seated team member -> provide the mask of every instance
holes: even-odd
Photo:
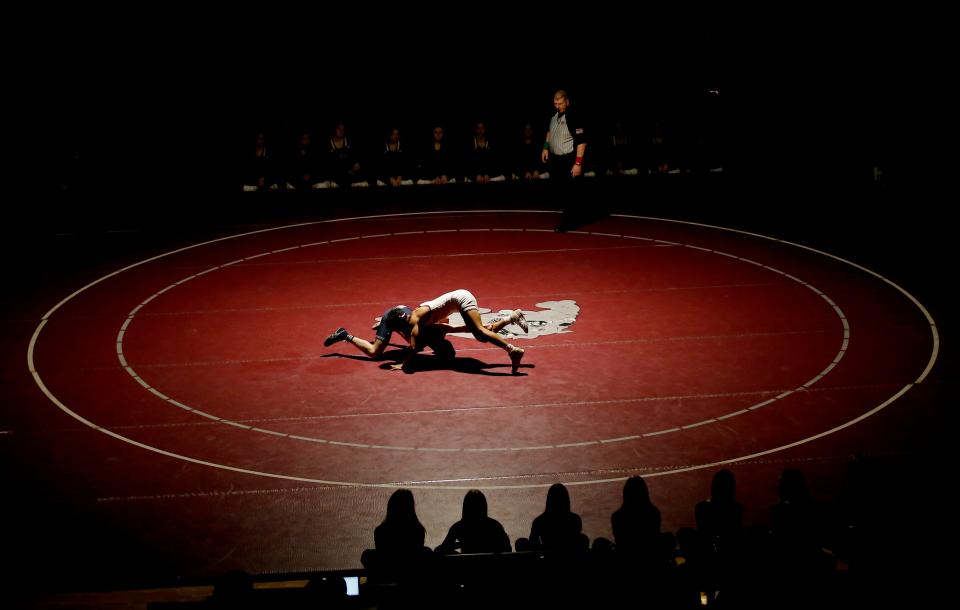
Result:
[[[449,146],[445,141],[443,127],[437,125],[433,130],[432,141],[428,148],[423,151],[418,162],[419,178],[417,184],[445,184],[456,181],[456,164]]]
[[[381,356],[388,344],[393,332],[397,332],[409,342],[411,327],[409,321],[413,310],[403,305],[399,305],[385,311],[382,317],[377,318],[373,327],[376,332],[375,340],[371,342],[349,334],[344,327],[339,328],[325,339],[324,345],[328,347],[338,341],[348,341],[364,354],[373,358]],[[468,325],[453,326],[438,318],[438,322],[420,327],[417,347],[411,348],[411,354],[421,350],[425,347],[430,347],[438,357],[451,360],[455,357],[455,350],[451,342],[445,338],[448,333],[468,332]],[[511,323],[518,324],[526,333],[528,326],[522,312],[518,308],[507,317],[496,320],[483,326],[494,334]]]

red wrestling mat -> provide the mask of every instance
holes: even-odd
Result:
[[[724,463],[758,464],[849,454],[869,435],[874,418],[924,378],[938,355],[936,328],[923,306],[883,277],[824,253],[758,236],[718,228],[636,217],[613,217],[566,234],[553,233],[556,214],[528,212],[463,212],[369,217],[282,227],[222,239],[164,254],[104,277],[65,299],[44,317],[29,346],[28,365],[49,402],[49,441],[63,457],[95,471],[81,496],[111,521],[174,564],[177,573],[212,574],[234,567],[263,572],[355,567],[395,486],[413,487],[430,544],[437,544],[458,514],[464,489],[486,489],[492,516],[502,519],[512,539],[525,534],[551,482],[567,482],[588,536],[609,535],[609,520],[626,476],[645,474],[668,529],[691,524],[693,503],[707,494],[710,474]],[[459,287],[471,290],[484,310],[523,309],[532,325],[527,336],[511,325],[511,341],[527,350],[518,376],[512,376],[505,352],[468,338],[453,338],[459,356],[453,367],[437,367],[429,350],[418,356],[420,370],[411,375],[390,371],[343,342],[324,349],[322,339],[339,326],[371,340],[373,318],[395,304],[414,305]],[[759,505],[771,505],[779,465],[756,471]],[[734,465],[743,489],[751,475]]]

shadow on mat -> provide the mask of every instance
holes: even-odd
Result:
[[[562,233],[580,229],[587,225],[604,219],[608,217],[609,213],[603,209],[595,208],[593,209],[586,209],[564,210],[558,224],[554,229],[555,232]]]
[[[531,364],[520,364],[520,371],[515,375],[510,372],[511,365],[509,362],[500,364],[488,364],[471,357],[456,357],[452,359],[441,358],[432,354],[417,354],[413,361],[413,369],[409,374],[443,370],[449,370],[461,373],[494,376],[523,376],[527,375],[522,369],[536,367]],[[324,358],[337,357],[372,362],[380,362],[380,369],[388,369],[392,364],[401,362],[403,355],[403,350],[391,350],[384,352],[382,360],[375,360],[365,356],[335,353],[322,356]],[[506,369],[506,372],[495,372],[490,369]],[[391,362],[381,362],[386,359]]]

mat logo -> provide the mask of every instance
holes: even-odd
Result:
[[[540,336],[567,333],[573,332],[569,328],[575,323],[580,310],[579,304],[572,300],[538,302],[535,307],[542,308],[535,311],[523,310],[524,316],[528,323],[528,332],[524,333],[517,325],[509,325],[500,331],[501,335],[509,339],[535,339]],[[510,314],[511,310],[503,310],[495,312],[485,308],[480,308],[481,318],[485,324]],[[450,324],[459,325],[463,323],[460,314],[452,314],[450,318]],[[455,336],[467,338],[473,337],[468,333],[451,333]]]

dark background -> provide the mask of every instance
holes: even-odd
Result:
[[[804,171],[811,180],[871,180],[874,166],[882,166],[886,180],[905,181],[935,162],[927,141],[938,131],[937,108],[950,101],[940,93],[947,88],[935,15],[903,15],[871,7],[840,13],[834,8],[803,5],[778,8],[683,7],[669,11],[622,5],[618,10],[593,6],[524,8],[488,5],[388,13],[368,6],[333,13],[325,7],[286,12],[274,6],[200,15],[195,8],[147,7],[46,14],[37,32],[18,50],[15,68],[24,78],[25,126],[31,135],[32,186],[59,190],[73,158],[99,194],[133,188],[157,191],[223,192],[233,189],[231,168],[260,128],[286,141],[306,127],[325,137],[335,120],[347,120],[356,138],[379,144],[386,129],[397,124],[409,140],[440,121],[449,133],[467,133],[472,120],[487,120],[493,137],[510,138],[525,120],[541,126],[552,111],[552,92],[563,87],[599,132],[620,117],[636,129],[660,119],[691,128],[709,122],[725,137],[728,166],[761,177]]]
[[[47,10],[7,22],[12,33],[7,94],[17,107],[7,112],[9,130],[27,137],[13,149],[10,182],[28,193],[6,201],[9,236],[4,257],[9,289],[1,302],[17,329],[31,329],[56,299],[116,266],[118,257],[130,263],[209,234],[236,233],[235,226],[372,211],[446,208],[449,191],[414,190],[385,194],[281,193],[245,197],[234,178],[235,163],[260,128],[286,137],[305,127],[326,134],[335,120],[346,120],[364,141],[377,141],[391,124],[413,134],[439,120],[450,130],[467,129],[472,120],[487,120],[495,137],[526,121],[545,121],[555,89],[562,88],[599,129],[616,116],[638,125],[662,117],[684,125],[713,120],[728,144],[721,182],[657,181],[596,189],[625,212],[687,219],[753,230],[826,250],[883,273],[928,305],[945,339],[940,369],[952,380],[955,298],[950,294],[952,230],[945,205],[957,197],[933,191],[932,182],[949,175],[949,108],[955,103],[941,15],[866,7],[846,9],[803,4],[774,8],[682,7],[669,12],[637,6],[552,5],[534,9],[482,4],[388,15],[370,5],[335,14],[326,6],[285,11],[274,5],[230,5],[219,10],[156,4]],[[927,489],[908,516],[909,523],[938,530],[939,494],[953,463],[946,405],[958,394],[952,381],[936,392],[944,401],[911,446],[923,468],[915,488]],[[7,480],[22,502],[8,508],[23,527],[13,548],[41,557],[75,521],[45,480]],[[477,197],[456,190],[455,204],[529,206],[526,192],[504,202],[497,184]],[[9,376],[22,376],[25,336],[9,334]],[[19,454],[4,446],[5,479],[12,479]],[[914,557],[926,556],[939,539],[919,531],[923,544]],[[83,188],[62,189],[71,171],[81,173]]]

